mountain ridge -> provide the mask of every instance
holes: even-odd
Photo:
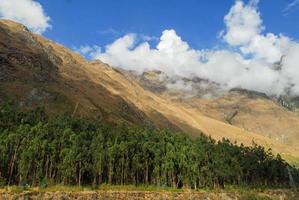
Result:
[[[0,80],[0,102],[12,98],[25,108],[41,105],[45,106],[48,113],[53,114],[67,112],[84,117],[99,118],[118,123],[127,122],[144,126],[163,128],[168,128],[187,133],[195,137],[202,133],[209,135],[215,139],[220,140],[224,137],[250,146],[253,141],[266,147],[271,147],[275,153],[281,153],[284,158],[288,159],[299,158],[299,149],[294,146],[288,146],[280,142],[261,135],[206,116],[198,109],[191,105],[169,100],[144,89],[137,81],[127,78],[122,72],[99,61],[88,62],[81,56],[62,46],[39,35],[32,34],[24,26],[8,20],[0,20],[0,61],[1,65]]]

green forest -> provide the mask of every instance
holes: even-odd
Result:
[[[123,185],[131,184],[138,185],[150,185],[177,188],[187,187],[195,189],[202,188],[223,188],[229,185],[260,186],[275,187],[290,187],[290,183],[295,184],[299,183],[299,172],[297,168],[291,166],[278,155],[273,155],[271,151],[255,144],[250,147],[233,143],[226,139],[218,142],[209,137],[202,135],[196,138],[192,138],[182,133],[176,133],[166,130],[144,128],[126,124],[122,125],[116,125],[107,122],[77,118],[67,115],[51,117],[46,115],[44,109],[38,108],[31,111],[22,111],[10,103],[5,103],[0,108],[0,185],[15,185],[46,186],[50,184],[80,185],[88,185],[97,186],[102,184]]]

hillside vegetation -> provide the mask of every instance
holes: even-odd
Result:
[[[201,135],[195,139],[181,133],[176,133],[166,130],[140,128],[126,124],[117,126],[101,121],[92,121],[73,117],[66,115],[48,118],[43,109],[38,108],[30,112],[23,112],[17,109],[15,105],[7,103],[0,108],[0,184],[5,185],[37,186],[46,187],[50,184],[83,185],[99,185],[104,183],[122,185],[130,184],[141,185],[139,184],[162,186],[176,188],[223,188],[228,185],[260,186],[275,187],[295,187],[299,182],[299,170],[293,167],[283,160],[280,155],[273,155],[271,151],[255,144],[250,147],[234,144],[225,138],[217,142],[211,138]]]

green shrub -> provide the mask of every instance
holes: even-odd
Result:
[[[44,188],[48,187],[48,183],[47,178],[44,178],[40,181],[39,186],[40,188]]]

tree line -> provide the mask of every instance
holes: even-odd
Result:
[[[219,187],[223,188],[227,185],[251,185],[281,187],[289,187],[291,181],[295,184],[299,183],[299,172],[297,168],[291,166],[278,155],[273,155],[271,150],[267,150],[263,147],[255,144],[250,147],[233,143],[226,139],[217,142],[210,137],[202,135],[194,139],[182,133],[174,133],[168,130],[149,129],[130,125],[117,125],[106,122],[75,118],[67,115],[48,117],[42,108],[24,112],[12,104],[6,103],[0,107],[0,185],[16,185],[25,183],[33,186],[37,186],[45,183],[49,184],[88,185],[96,186],[104,183],[111,184],[142,184],[162,186],[177,188],[186,187],[193,189],[207,187],[212,188]]]

